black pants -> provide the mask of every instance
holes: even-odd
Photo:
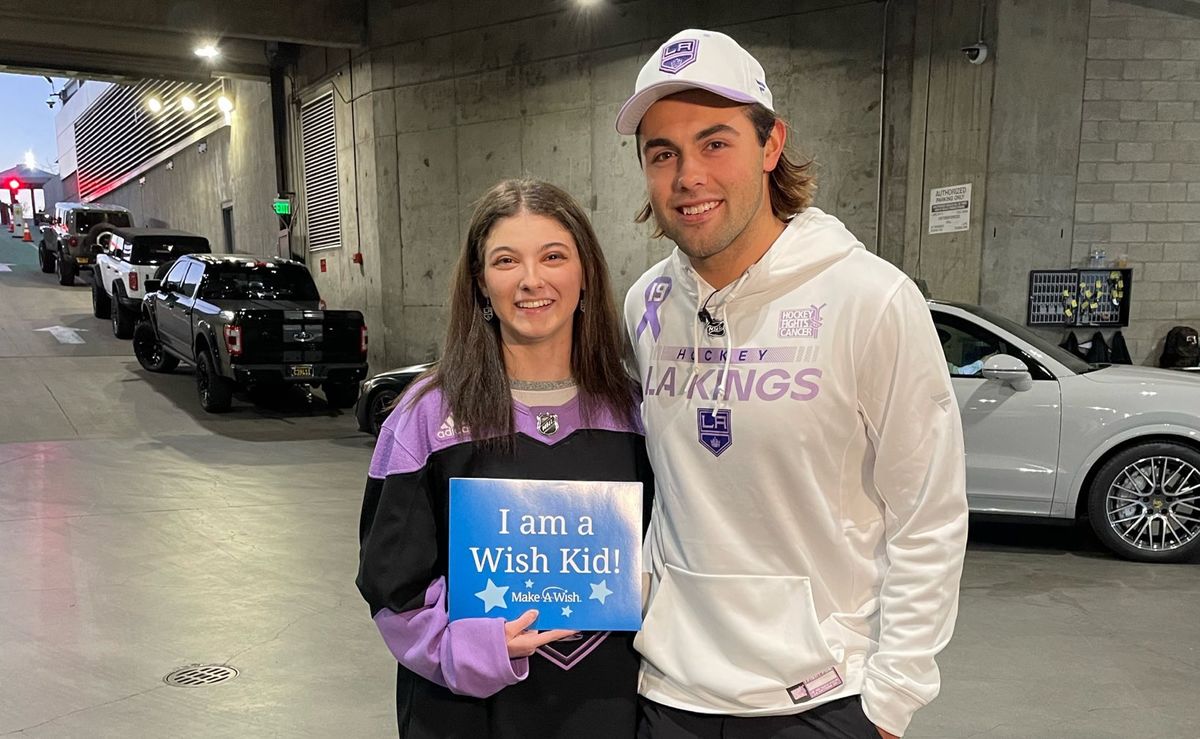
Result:
[[[877,729],[863,711],[860,696],[852,696],[824,704],[795,715],[762,717],[737,717],[715,714],[701,714],[664,706],[645,699],[640,700],[641,712],[637,739],[881,739]]]

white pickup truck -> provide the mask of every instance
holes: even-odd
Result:
[[[122,228],[113,230],[110,237],[97,239],[103,248],[96,256],[92,288],[93,313],[98,318],[110,318],[114,335],[123,339],[131,338],[138,318],[147,280],[155,279],[179,257],[187,254],[210,253],[209,242],[204,237],[182,231],[150,228]]]

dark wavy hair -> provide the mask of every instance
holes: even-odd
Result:
[[[581,299],[586,310],[574,312],[570,365],[579,390],[581,411],[586,419],[604,406],[627,423],[633,420],[635,383],[627,372],[628,342],[624,341],[611,290],[608,266],[592,226],[582,208],[568,193],[549,183],[531,179],[507,179],[495,185],[478,201],[451,282],[449,319],[442,358],[413,397],[412,403],[435,388],[440,390],[457,426],[469,426],[473,438],[494,440],[509,449],[515,429],[509,380],[505,366],[498,320],[485,321],[481,312],[485,301],[479,286],[484,271],[484,244],[493,227],[502,219],[525,213],[551,217],[570,233],[576,243],[583,274]]]
[[[802,163],[793,162],[785,148],[769,178],[769,192],[772,210],[776,218],[785,221],[809,207],[812,203],[817,187],[814,175],[809,171],[813,164],[812,158]],[[783,119],[761,104],[751,104],[744,109],[755,130],[760,146],[765,146],[776,122]],[[651,204],[648,200],[636,215],[635,222],[640,223],[648,221],[653,215]],[[657,226],[653,238],[660,238],[665,234]],[[640,145],[637,149],[640,162]]]

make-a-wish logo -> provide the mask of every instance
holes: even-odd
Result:
[[[721,409],[699,408],[698,413],[699,442],[714,455],[718,457],[732,445],[731,409]]]
[[[639,339],[643,332],[649,327],[653,338],[656,342],[661,332],[661,326],[658,312],[671,291],[672,281],[670,277],[660,276],[652,281],[646,288],[644,296],[645,304],[644,313],[636,329],[635,339]]]
[[[816,339],[823,324],[822,312],[827,304],[823,304],[819,306],[811,306],[807,308],[795,309],[781,311],[779,323],[779,337],[784,338],[807,338]]]
[[[676,74],[684,68],[696,61],[699,41],[694,39],[681,39],[666,46],[663,50],[659,68],[663,72],[670,74]]]

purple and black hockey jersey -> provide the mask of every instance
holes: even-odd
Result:
[[[603,408],[583,414],[579,396],[558,407],[530,407],[514,400],[515,440],[513,451],[494,451],[454,422],[439,391],[432,390],[410,407],[406,400],[383,426],[370,468],[360,524],[360,566],[357,584],[387,645],[398,661],[397,711],[400,736],[408,739],[633,738],[636,726],[638,656],[632,647],[632,633],[585,633],[544,646],[530,659],[509,660],[501,618],[464,619],[449,624],[446,609],[448,483],[451,477],[574,480],[637,481],[645,483],[645,517],[650,515],[653,480],[640,427]]]

